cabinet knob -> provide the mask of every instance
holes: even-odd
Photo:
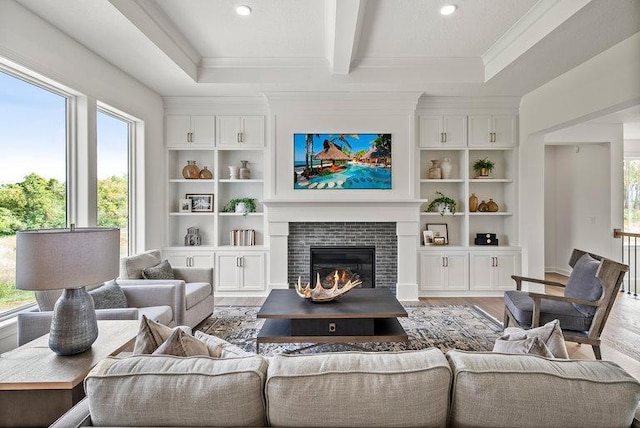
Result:
[[[447,133],[445,132],[443,133],[444,139],[443,143],[444,141],[446,144],[447,140]]]

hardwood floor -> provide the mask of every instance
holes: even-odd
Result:
[[[624,293],[620,293],[615,302],[602,335],[612,340],[617,340],[630,346],[640,343],[640,299]],[[476,305],[502,323],[504,308],[502,297],[461,297],[459,298],[420,298],[420,303],[425,305],[448,304]],[[640,380],[640,361],[630,357],[603,342],[601,348],[603,359],[613,361],[622,367],[633,376]],[[571,358],[594,360],[592,348],[587,345],[581,345],[574,343],[566,343]],[[215,298],[216,305],[261,305],[265,298],[224,298]],[[565,283],[567,278],[556,274],[548,274],[547,279]],[[549,290],[550,293],[561,293],[561,291]]]

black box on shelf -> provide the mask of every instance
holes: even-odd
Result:
[[[498,245],[498,241],[497,236],[495,233],[477,233],[476,236],[475,241],[475,245]]]

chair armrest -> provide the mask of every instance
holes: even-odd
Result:
[[[186,308],[185,295],[185,283],[181,280],[118,280],[118,283],[125,294],[129,307],[139,308],[153,306],[171,306],[173,313],[173,321],[177,325],[183,325]]]
[[[84,398],[52,424],[49,428],[71,428],[89,426],[93,426],[91,420],[88,399]]]
[[[592,306],[597,307],[601,305],[599,301],[592,301],[588,300],[569,297],[561,296],[550,295],[541,293],[530,292],[526,292],[527,295],[532,298],[537,298],[549,300],[553,300],[576,304]]]
[[[536,278],[524,277],[516,275],[512,275],[511,277],[516,283],[517,290],[521,290],[521,282],[528,282],[535,283],[564,288],[566,285],[559,282],[540,279]]]
[[[188,268],[174,267],[173,271],[176,278],[183,280],[187,283],[201,282],[205,282],[213,285],[213,268]]]

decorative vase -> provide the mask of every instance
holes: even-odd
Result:
[[[248,209],[245,203],[243,202],[238,202],[235,207],[235,213],[239,213],[245,215],[247,214],[248,210]]]
[[[441,173],[442,180],[443,179],[447,179],[451,178],[452,166],[450,159],[451,158],[445,157],[444,157],[440,163]]]
[[[201,245],[201,236],[199,232],[199,229],[194,227],[190,227],[187,229],[187,233],[185,236],[185,246],[197,246]]]
[[[489,176],[490,171],[486,168],[481,168],[479,172],[479,173],[478,177],[483,178],[488,178]]]
[[[487,204],[483,199],[478,206],[477,211],[480,212],[488,212],[488,208]]]
[[[232,165],[229,166],[230,179],[237,179],[238,177],[238,169],[236,166]]]
[[[207,166],[203,166],[205,167],[200,171],[199,176],[200,179],[211,179],[213,178],[213,174],[212,173],[208,168]]]
[[[247,166],[248,161],[246,160],[241,160],[241,166],[239,172],[239,178],[242,179],[249,179],[250,177],[250,171],[248,167]]]
[[[199,178],[200,170],[196,165],[196,161],[191,160],[187,160],[187,164],[182,170],[182,174],[185,179],[197,179]]]
[[[472,193],[472,194],[469,198],[469,211],[472,212],[476,212],[478,209],[478,197],[474,194],[476,193]]]
[[[441,179],[442,177],[442,172],[440,166],[440,161],[438,160],[431,160],[431,161],[433,165],[429,168],[428,173],[428,178],[431,179]]]
[[[499,211],[499,207],[497,203],[496,203],[491,197],[487,203],[487,210],[490,212],[497,212]]]

